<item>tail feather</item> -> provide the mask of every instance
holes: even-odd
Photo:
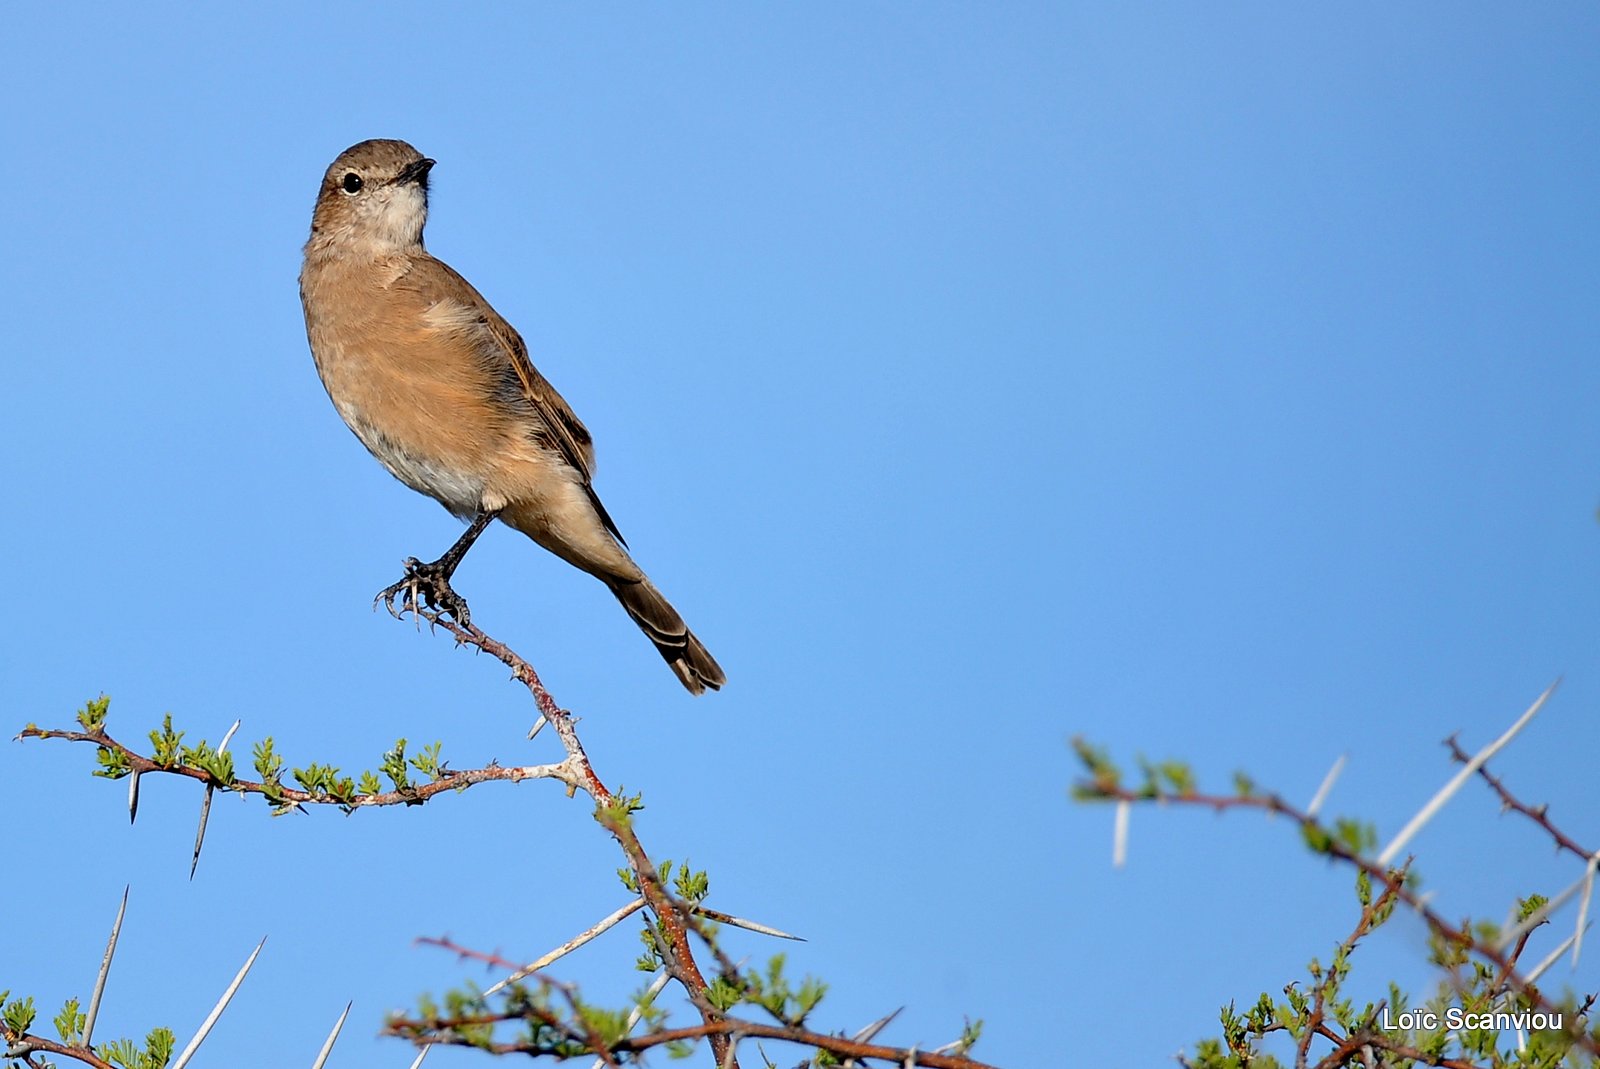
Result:
[[[708,688],[718,690],[727,681],[723,670],[706,648],[688,628],[680,616],[649,579],[642,578],[636,581],[607,578],[606,583],[633,620],[652,642],[688,691],[697,696]]]

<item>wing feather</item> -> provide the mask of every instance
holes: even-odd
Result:
[[[533,365],[522,337],[464,278],[443,262],[431,257],[414,261],[413,268],[396,284],[415,290],[427,305],[430,319],[476,335],[480,339],[479,352],[498,369],[507,386],[530,406],[539,423],[538,437],[562,456],[577,475],[600,519],[612,536],[625,547],[627,543],[591,486],[595,460],[592,436],[562,396]]]

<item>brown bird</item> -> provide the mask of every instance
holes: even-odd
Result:
[[[523,339],[463,277],[424,250],[422,236],[427,214],[429,173],[435,162],[399,140],[367,140],[347,149],[328,167],[318,194],[299,283],[310,346],[322,382],[340,415],[363,444],[397,478],[470,523],[464,535],[435,562],[406,561],[406,577],[377,596],[392,611],[415,610],[422,599],[467,624],[467,607],[448,582],[475,538],[496,518],[605,583],[692,694],[724,684],[724,671],[628,554],[619,531],[593,489],[594,451],[590,434],[561,396],[531,363]]]

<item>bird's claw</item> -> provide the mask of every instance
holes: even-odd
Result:
[[[441,566],[441,562],[423,563],[413,556],[404,562],[405,576],[399,581],[380,591],[374,600],[374,609],[381,603],[393,617],[401,620],[408,611],[415,615],[424,615],[424,610],[431,610],[433,614],[448,613],[460,626],[470,626],[470,614],[465,600],[452,589],[449,583],[450,572]]]

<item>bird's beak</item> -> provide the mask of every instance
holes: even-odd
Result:
[[[396,176],[395,183],[401,185],[415,182],[422,185],[426,188],[429,171],[435,165],[436,161],[429,158],[423,158],[408,165]]]

